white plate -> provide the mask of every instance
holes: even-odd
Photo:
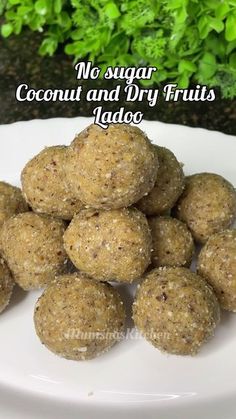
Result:
[[[80,362],[68,361],[55,356],[42,346],[35,334],[32,319],[33,308],[39,292],[24,293],[17,291],[9,307],[0,317],[0,417],[6,419],[65,419],[135,419],[205,419],[233,419],[236,415],[236,315],[225,313],[214,337],[195,358],[164,355],[143,340],[125,340],[118,344],[108,353],[92,361]],[[154,122],[143,122],[141,126],[153,141],[170,148],[185,165],[186,173],[209,171],[219,173],[236,185],[236,138],[216,132]],[[76,118],[23,122],[0,127],[1,150],[0,157],[0,179],[18,184],[21,170],[26,162],[46,145],[67,144],[73,139],[74,135],[90,123],[92,119]]]

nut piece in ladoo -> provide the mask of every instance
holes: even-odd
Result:
[[[108,281],[113,280],[123,282],[131,282],[140,277],[144,272],[150,263],[152,242],[151,235],[145,215],[133,208],[105,211],[107,210],[83,210],[74,217],[64,235],[64,240],[65,248],[69,257],[75,266],[80,270],[95,279],[103,281]]]
[[[159,166],[155,183],[154,188],[135,205],[143,212],[148,215],[161,215],[169,211],[175,204],[184,189],[185,179],[182,166],[177,160],[174,154],[169,150],[163,147],[155,146],[155,149],[158,156]]]
[[[170,267],[173,266],[190,266],[194,252],[194,242],[191,234],[186,225],[179,220],[166,216],[161,217],[151,217],[148,221],[151,229],[153,245],[152,258],[152,263],[154,267],[166,266]]]
[[[5,182],[0,182],[0,228],[7,219],[16,214],[25,212],[29,210],[28,206],[24,199],[21,191],[20,188],[11,185]]]
[[[73,192],[88,207],[99,209],[113,209],[127,207],[136,202],[153,188],[156,178],[158,167],[158,154],[146,135],[138,128],[133,126],[119,124],[121,125],[111,125],[105,130],[96,125],[91,125],[79,134],[71,144],[68,155],[67,178]]]
[[[27,212],[13,217],[6,221],[2,228],[2,247],[3,255],[13,275],[15,280],[23,289],[28,290],[43,287],[53,280],[55,276],[65,271],[67,264],[67,256],[63,247],[63,235],[66,226],[63,221],[46,216],[36,214],[32,212]]]
[[[0,313],[6,308],[9,302],[11,297],[14,284],[14,282],[11,274],[6,264],[0,256]]]
[[[226,231],[218,233],[210,237],[200,253],[198,263],[198,271],[212,286],[222,307],[223,308],[230,311],[236,312],[236,230],[226,230]]]
[[[184,191],[177,204],[175,212],[177,218],[186,223],[188,226],[195,240],[201,243],[205,243],[212,234],[216,233],[228,228],[234,221],[236,214],[236,192],[232,184],[231,184],[220,175],[208,173],[201,173],[190,176],[186,178],[186,186]]]
[[[23,193],[27,201],[36,213],[44,213],[67,220],[71,220],[74,214],[78,213],[82,207],[82,204],[78,198],[75,198],[71,190],[66,181],[65,173],[67,162],[67,151],[68,147],[64,146],[53,146],[44,149],[37,155],[29,161],[23,170],[21,177]]]
[[[220,308],[216,297],[212,289],[205,280],[198,275],[185,268],[159,268],[150,272],[138,288],[136,298],[133,307],[133,318],[136,326],[148,341],[157,348],[170,354],[183,355],[193,355],[197,353],[201,347],[214,333],[215,328],[220,319]]]
[[[68,359],[77,360],[83,360],[95,358],[112,347],[121,338],[124,331],[125,319],[125,311],[123,303],[117,290],[109,284],[98,282],[86,277],[80,273],[70,275],[65,275],[57,278],[44,292],[36,304],[34,318],[36,332],[42,343],[50,350],[58,355]]]

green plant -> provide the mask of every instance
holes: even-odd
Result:
[[[13,33],[19,34],[24,26],[28,27],[32,30],[43,32],[43,38],[39,53],[53,55],[59,44],[64,44],[65,53],[72,56],[77,60],[87,58],[104,68],[108,65],[137,66],[150,65],[159,68],[150,83],[166,81],[177,82],[180,87],[187,87],[190,81],[197,82],[211,86],[219,86],[224,97],[236,97],[236,0],[113,0],[0,0],[0,11],[4,16],[4,22],[1,28],[2,36],[7,37]]]

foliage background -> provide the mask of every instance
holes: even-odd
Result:
[[[158,72],[154,73],[153,79],[148,83],[170,81],[177,82],[180,87],[188,87],[190,82],[205,84],[209,86],[219,86],[224,97],[236,98],[236,0],[123,0],[117,1],[111,0],[0,0],[0,12],[4,18],[4,22],[1,27],[2,36],[7,37],[14,33],[19,35],[24,27],[28,27],[33,31],[42,32],[42,42],[38,53],[44,55],[53,55],[61,44],[66,54],[71,55],[75,61],[87,58],[104,68],[108,65],[137,66],[149,65],[158,67]]]

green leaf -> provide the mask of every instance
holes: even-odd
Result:
[[[228,43],[226,49],[226,54],[230,54],[235,48],[236,50],[236,40],[233,41]]]
[[[119,9],[118,8],[114,2],[110,2],[105,6],[104,11],[105,15],[106,14],[109,19],[117,19],[120,15]]]
[[[187,1],[185,0],[170,0],[168,1],[166,6],[168,10],[172,10],[180,8],[186,4],[187,4]]]
[[[46,38],[42,43],[39,49],[39,53],[42,55],[47,55],[52,56],[57,48],[57,41],[55,39],[51,38]]]
[[[22,1],[20,0],[9,0],[8,2],[10,3],[8,4],[15,5],[22,3]]]
[[[226,2],[224,2],[219,5],[215,11],[215,14],[216,18],[221,19],[225,18],[225,17],[230,10],[229,4]]]
[[[7,20],[15,20],[17,16],[17,13],[13,10],[9,9],[11,10],[7,10],[5,14],[6,21]]]
[[[40,15],[46,15],[47,13],[48,8],[48,4],[47,0],[37,0],[35,4],[35,11]]]
[[[209,33],[211,29],[209,25],[208,17],[204,15],[202,16],[201,16],[198,22],[197,26],[199,30],[199,34],[201,39],[205,39]]]
[[[206,5],[209,9],[213,9],[213,11],[216,7],[217,9],[217,4],[216,0],[204,0],[204,5]]]
[[[236,39],[236,12],[235,14],[231,14],[227,17],[226,24],[225,37],[227,41],[232,41]]]
[[[81,43],[82,42],[78,41],[73,43],[65,45],[65,50],[66,54],[71,55],[77,55],[80,50]]]
[[[17,36],[18,35],[21,33],[22,27],[22,18],[18,17],[15,21],[14,28],[14,32]]]
[[[235,70],[236,68],[236,52],[232,54],[231,54],[229,58],[229,62],[230,66],[232,66]]]
[[[6,38],[12,34],[13,32],[13,25],[10,23],[5,23],[7,24],[3,24],[1,27],[1,33],[4,38]]]
[[[211,30],[215,30],[218,34],[219,33],[224,30],[224,24],[221,20],[208,15],[204,15],[199,19],[198,26],[200,37],[201,39],[205,39],[211,31]]]
[[[188,15],[187,11],[185,7],[183,7],[179,8],[176,12],[175,19],[175,23],[179,25],[180,24],[184,23],[188,16]]]
[[[159,83],[167,79],[168,77],[168,73],[164,70],[159,70],[153,74],[153,81],[157,83]]]
[[[210,52],[214,53],[214,55],[223,56],[225,55],[225,41],[218,38],[220,37],[213,33],[211,33],[207,38],[205,41],[205,49]]]
[[[72,24],[71,18],[70,17],[67,12],[65,12],[63,11],[58,17],[58,24],[62,27],[63,27],[64,30],[69,30],[71,28]],[[82,31],[82,32],[84,36],[84,31]]]
[[[210,53],[206,52],[200,61],[199,68],[200,73],[202,77],[207,79],[213,76],[215,73],[217,69],[216,59],[214,55]]]
[[[39,31],[42,32],[42,27],[45,21],[44,17],[36,14],[37,13],[34,13],[29,23],[28,24],[31,30],[35,31]]]
[[[20,16],[24,16],[32,11],[32,7],[30,6],[19,6],[17,10],[17,14]]]
[[[208,17],[208,20],[210,28],[214,29],[217,33],[219,33],[224,30],[224,24],[221,20],[216,18]]]
[[[193,62],[186,60],[183,59],[179,62],[178,69],[180,73],[185,73],[183,72],[187,71],[191,73],[195,72],[197,69],[197,67]]]
[[[62,0],[54,0],[53,5],[55,13],[58,14],[61,12],[62,8]]]
[[[179,77],[178,82],[178,87],[181,88],[187,88],[189,84],[189,76],[187,72],[185,73],[184,73]]]

